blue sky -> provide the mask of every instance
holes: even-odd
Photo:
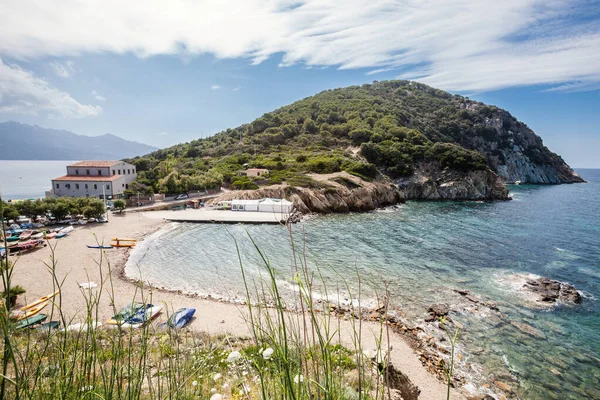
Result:
[[[92,135],[110,133],[160,147],[187,141],[248,122],[265,112],[328,89],[388,79],[411,79],[507,109],[539,134],[550,149],[562,155],[573,167],[600,167],[600,6],[597,1],[524,0],[506,1],[465,0],[420,2],[413,0],[349,0],[343,4],[335,1],[245,0],[224,2],[154,1],[54,2],[45,9],[31,0],[2,2],[0,10],[0,121],[11,120]]]

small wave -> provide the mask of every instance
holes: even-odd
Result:
[[[561,252],[565,252],[567,250],[558,247],[554,247],[554,250]]]

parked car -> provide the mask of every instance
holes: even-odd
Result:
[[[189,197],[189,195],[187,194],[180,194],[174,198],[176,199],[174,200],[181,200],[188,199]]]

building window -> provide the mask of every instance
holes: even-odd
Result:
[[[75,187],[78,191],[79,189],[79,184],[75,184]]]
[[[88,187],[88,184],[85,184],[85,188],[87,191]]]
[[[98,171],[98,175],[102,175],[102,170],[99,169]]]
[[[121,174],[121,170],[119,168],[118,172],[119,176]]]
[[[114,169],[113,168],[112,173],[114,176],[116,171]]]
[[[56,185],[57,190],[58,189],[60,188],[60,187],[58,183]]]
[[[127,171],[127,174],[130,174],[131,172],[129,168]]]
[[[90,169],[86,170],[86,174],[89,175],[90,175],[90,170],[88,170]]]
[[[110,185],[108,184],[106,184],[106,189],[109,190],[110,190]]]
[[[97,184],[94,184],[94,190],[97,190]]]
[[[126,189],[128,189],[128,184],[125,185]]]
[[[122,184],[122,187],[125,187],[125,184]]]
[[[79,175],[79,171],[77,168],[75,171],[76,175]]]
[[[70,189],[71,185],[70,184],[66,184],[65,187],[68,189]]]

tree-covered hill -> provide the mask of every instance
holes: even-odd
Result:
[[[423,164],[436,165],[437,169],[459,173],[492,170],[506,182],[556,183],[575,182],[581,180],[561,158],[544,146],[540,137],[506,111],[410,81],[386,81],[325,91],[263,115],[250,123],[220,132],[213,136],[170,147],[130,160],[137,167],[139,185],[132,190],[150,190],[172,193],[217,186],[224,184],[239,189],[255,188],[259,185],[285,182],[293,186],[319,186],[306,174],[345,171],[368,180],[389,178],[400,181],[412,177]],[[268,180],[254,181],[238,173],[246,167],[268,168],[270,172]]]

